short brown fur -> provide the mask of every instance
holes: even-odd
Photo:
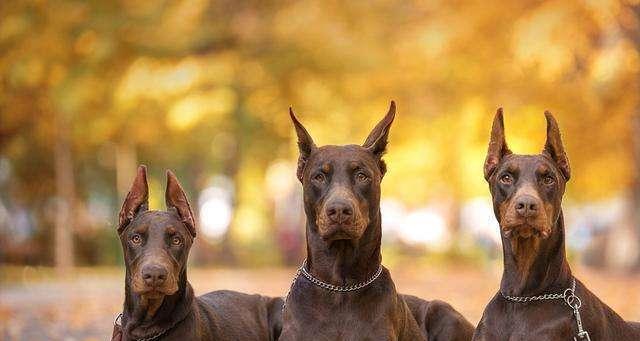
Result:
[[[281,315],[282,299],[251,295],[226,290],[211,292],[196,298],[187,278],[187,258],[196,233],[195,219],[186,196],[175,175],[167,170],[166,211],[148,211],[148,189],[146,167],[140,166],[132,187],[123,204],[119,217],[118,233],[123,248],[126,272],[125,279],[125,300],[120,325],[114,326],[112,341],[124,341],[151,338],[155,340],[276,340],[281,330]]]
[[[321,280],[336,285],[351,285],[363,282],[372,276],[380,266],[381,256],[380,183],[387,169],[382,157],[386,149],[388,133],[395,114],[395,105],[392,101],[389,112],[372,131],[363,145],[329,146],[317,147],[309,134],[290,110],[291,117],[297,133],[300,152],[297,175],[303,186],[304,207],[307,218],[306,230],[308,271]],[[294,283],[287,299],[281,340],[434,340],[465,341],[470,339],[473,332],[473,326],[449,305],[440,301],[425,301],[416,297],[398,294],[388,270],[384,267],[380,276],[367,287],[351,292],[333,292],[319,287],[300,276]]]
[[[482,341],[511,340],[536,341],[542,340],[557,341],[572,340],[577,334],[577,325],[572,311],[563,300],[548,300],[525,303],[508,301],[503,295],[516,296],[533,296],[545,294],[561,293],[572,285],[573,276],[566,258],[564,243],[565,233],[561,203],[566,183],[572,175],[568,159],[563,147],[557,122],[549,112],[545,112],[547,123],[547,140],[542,153],[538,155],[515,155],[508,149],[504,136],[503,110],[499,108],[494,120],[484,171],[492,195],[495,215],[499,222],[503,246],[504,268],[500,289],[486,307],[472,340]],[[640,325],[632,322],[626,322],[610,308],[586,288],[582,282],[576,280],[576,295],[583,301],[580,311],[584,327],[593,341],[640,341]]]

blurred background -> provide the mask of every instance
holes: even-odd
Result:
[[[573,1],[503,1],[491,7],[485,1],[386,1],[360,2],[318,1],[31,1],[0,2],[0,331],[0,338],[11,340],[44,339],[89,340],[106,338],[122,303],[123,282],[122,255],[116,231],[117,213],[140,163],[149,167],[151,209],[164,209],[164,170],[170,168],[177,174],[199,219],[199,234],[190,256],[192,281],[199,293],[221,288],[284,296],[296,267],[304,257],[304,223],[300,185],[295,176],[297,149],[287,109],[291,105],[318,144],[362,143],[372,127],[386,113],[391,98],[398,102],[398,115],[392,128],[382,197],[384,264],[391,268],[400,291],[449,301],[475,323],[498,286],[501,272],[501,243],[482,169],[492,119],[497,107],[504,107],[508,144],[517,153],[539,153],[545,140],[544,110],[551,110],[559,121],[573,171],[564,200],[569,255],[577,272],[592,290],[628,319],[640,320],[640,4],[638,0]]]

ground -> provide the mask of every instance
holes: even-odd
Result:
[[[0,340],[109,340],[114,319],[123,306],[123,269],[77,269],[63,278],[54,275],[50,269],[28,267],[24,268],[0,268]],[[494,265],[483,267],[430,267],[420,266],[419,270],[407,265],[393,267],[391,271],[399,292],[416,295],[427,299],[438,298],[449,302],[475,324],[480,318],[485,304],[495,294],[500,278],[500,267]],[[199,294],[218,289],[231,289],[251,293],[259,293],[267,295],[285,295],[295,269],[286,268],[250,269],[204,269],[194,268],[189,271],[189,279]],[[579,278],[595,293],[626,319],[640,321],[640,274],[636,275],[603,272],[582,268],[574,270]]]

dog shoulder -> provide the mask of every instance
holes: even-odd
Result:
[[[638,333],[639,338],[640,336],[640,322],[628,321],[627,322],[627,323],[631,329]]]
[[[227,309],[235,311],[236,310],[246,310],[266,312],[281,308],[282,304],[282,298],[277,297],[275,298],[264,296],[257,294],[249,294],[228,290],[218,290],[216,291],[210,292],[198,297],[199,300],[210,306],[214,306],[216,310]]]
[[[197,298],[208,307],[206,308],[214,311],[217,317],[228,321],[235,320],[248,325],[264,327],[268,330],[270,335],[269,339],[273,340],[277,339],[281,332],[282,328],[282,313],[283,299],[280,297],[270,297],[257,294],[249,294],[228,290],[218,290],[203,295]]]
[[[498,339],[498,335],[494,335],[491,333],[501,328],[495,326],[501,319],[502,314],[498,313],[500,309],[496,294],[486,306],[480,319],[476,327],[472,340],[477,341],[481,341]]]
[[[604,339],[629,340],[640,340],[640,323],[636,322],[630,322],[626,321],[611,308],[585,286],[582,282],[578,281],[578,286],[577,295],[581,298],[583,305],[581,309],[583,321],[586,325],[592,325],[599,326],[597,330],[589,331]]]
[[[470,340],[474,331],[473,325],[468,321],[448,303],[440,300],[434,300],[428,301],[412,295],[399,295],[405,302],[419,326],[424,329],[429,336],[429,340]]]
[[[229,290],[220,290],[207,293],[197,298],[198,305],[201,311],[201,315],[206,315],[210,325],[218,327],[218,330],[232,339],[253,340],[262,340],[275,339],[274,334],[279,334],[281,327],[281,316],[277,312],[281,299],[277,298],[269,298],[256,294],[247,294]]]
[[[430,336],[430,340],[449,340],[456,341],[469,340],[472,338],[475,328],[468,320],[448,303],[438,300],[434,300],[429,302],[426,314],[426,324]]]

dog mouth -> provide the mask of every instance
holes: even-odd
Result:
[[[170,295],[161,290],[155,289],[151,289],[140,293],[140,295],[146,298],[151,299],[159,299],[165,296]]]
[[[323,239],[331,241],[340,240],[344,240],[357,239],[357,237],[353,231],[353,227],[341,225],[330,225],[326,230],[328,231],[323,235]]]
[[[145,287],[140,290],[134,290],[137,294],[146,298],[151,299],[159,299],[165,296],[169,296],[174,294],[177,290],[177,288],[157,287]]]
[[[544,226],[527,222],[518,222],[520,223],[505,224],[500,227],[505,237],[510,238],[523,238],[521,239],[536,238],[547,239],[550,235],[550,230]]]
[[[319,225],[319,231],[321,236],[325,241],[348,240],[352,240],[359,239],[363,233],[364,227],[359,224],[351,224],[329,224]]]
[[[162,284],[158,285],[150,285],[146,284],[143,280],[135,278],[132,284],[132,288],[133,292],[141,296],[152,299],[156,299],[175,294],[178,290],[177,283],[174,283],[174,281],[166,282]]]

